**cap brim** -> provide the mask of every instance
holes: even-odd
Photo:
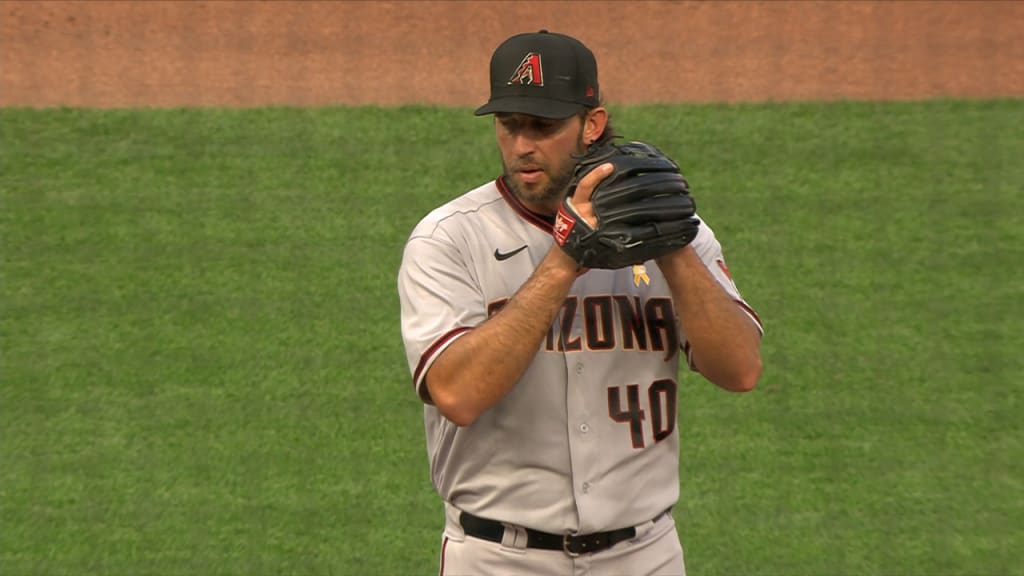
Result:
[[[555,100],[518,96],[493,99],[475,111],[476,116],[497,113],[518,113],[551,119],[563,119],[574,115],[585,109],[582,104],[571,102],[563,102]]]

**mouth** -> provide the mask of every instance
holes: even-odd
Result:
[[[533,183],[537,182],[544,176],[544,172],[541,168],[535,167],[526,167],[522,168],[519,168],[515,171],[522,181]]]

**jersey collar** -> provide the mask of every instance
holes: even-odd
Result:
[[[547,233],[552,233],[555,218],[552,216],[548,216],[536,213],[528,208],[518,199],[505,182],[503,177],[499,177],[495,181],[497,187],[500,193],[507,203],[525,220],[529,223],[539,228]]]

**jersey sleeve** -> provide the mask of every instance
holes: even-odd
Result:
[[[401,310],[401,329],[409,368],[415,389],[423,402],[432,403],[425,382],[425,375],[436,358],[459,337],[486,319],[486,307],[481,289],[469,272],[470,268],[455,244],[438,232],[430,236],[413,236],[406,244],[398,275],[398,288]]]
[[[722,248],[712,229],[702,220],[698,235],[692,244],[695,251],[713,277],[740,309],[751,318],[761,335],[763,336],[764,330],[761,320],[755,311],[743,298],[733,278],[725,261]],[[689,367],[694,369],[688,341],[683,333],[682,343]]]

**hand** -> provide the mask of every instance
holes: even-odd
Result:
[[[612,172],[613,166],[611,163],[604,163],[593,170],[581,180],[573,197],[568,200],[568,204],[579,217],[583,219],[593,228],[597,228],[597,219],[590,200],[594,190],[599,182],[605,178]]]
[[[592,148],[579,160],[567,193],[556,215],[552,232],[557,244],[582,267],[608,269],[617,269],[655,259],[690,243],[698,233],[699,221],[695,216],[695,204],[689,193],[689,187],[677,164],[654,146],[641,142],[631,142],[624,144],[607,143],[603,146]]]
[[[597,184],[609,175],[614,167],[611,163],[606,163],[593,170],[580,181],[574,196],[568,200],[568,204],[577,215],[591,226],[595,227],[597,223],[596,215],[591,203],[590,199]],[[577,277],[586,273],[590,268],[582,267],[557,246],[553,246],[553,250],[558,253],[555,257],[557,261],[575,270]]]

